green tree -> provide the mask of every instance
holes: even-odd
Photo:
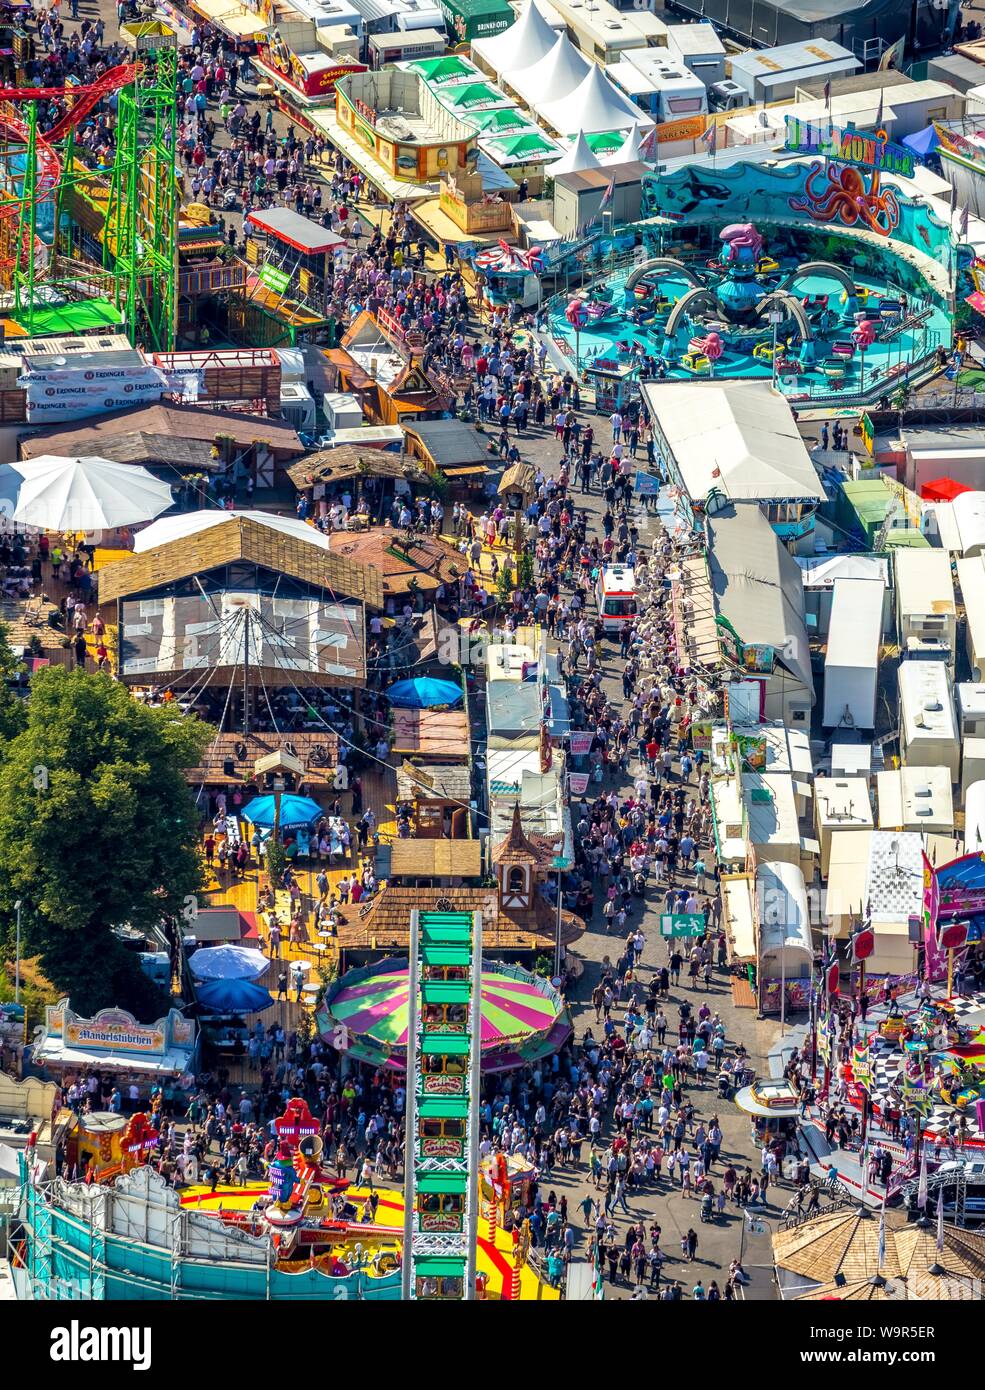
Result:
[[[209,727],[171,706],[150,709],[133,700],[126,689],[103,675],[52,667],[33,677],[25,727],[3,748],[0,766],[0,909],[10,922],[16,898],[23,900],[24,955],[39,953],[45,975],[83,1014],[115,1003],[141,1013],[160,1004],[161,996],[111,929],[126,924],[146,929],[167,916],[185,916],[201,884],[197,811],[181,770],[198,764],[209,740]]]
[[[534,557],[529,549],[525,548],[520,554],[518,558],[517,587],[524,591],[529,589],[534,585],[535,574]]]
[[[496,583],[497,589],[497,596],[500,604],[505,606],[511,602],[515,586],[511,559],[504,562],[499,572]]]
[[[0,623],[0,748],[24,728],[27,720],[26,703],[11,691],[8,683],[16,674],[20,664],[15,657],[9,645],[6,627]]]

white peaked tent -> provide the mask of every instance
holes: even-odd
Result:
[[[561,158],[553,164],[545,168],[545,174],[553,178],[562,174],[576,173],[589,169],[600,167],[600,161],[588,145],[583,132],[579,131],[577,135]]]
[[[196,533],[240,518],[250,520],[295,539],[302,540],[327,551],[330,547],[328,537],[298,518],[254,510],[201,509],[190,513],[183,513],[161,518],[134,535],[134,551],[141,553]]]
[[[549,126],[562,135],[581,130],[589,134],[625,129],[638,122],[648,128],[653,124],[630,100],[615,87],[598,66],[593,64],[578,86],[558,99],[545,94],[534,103],[536,112]]]
[[[638,124],[634,124],[632,128],[628,131],[620,148],[602,158],[601,164],[607,166],[638,161],[641,157],[640,153],[641,137],[640,129]]]
[[[472,45],[472,56],[479,57],[496,76],[523,69],[537,62],[548,54],[555,44],[557,36],[539,9],[535,0],[528,0],[518,21],[508,29],[494,36],[475,40]]]
[[[502,80],[534,108],[539,102],[560,100],[579,86],[588,72],[590,64],[565,35],[561,34],[549,52],[538,61],[505,73]],[[571,130],[579,128],[577,121]]]

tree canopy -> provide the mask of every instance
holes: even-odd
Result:
[[[0,748],[24,728],[27,718],[26,702],[11,691],[8,682],[14,677],[19,664],[9,645],[6,628],[0,623]]]
[[[197,848],[198,815],[181,769],[198,764],[209,738],[208,726],[170,706],[152,709],[133,700],[126,688],[104,676],[53,667],[34,676],[24,726],[0,750],[0,905],[8,915],[20,897],[26,951],[40,953],[45,974],[83,1014],[115,1003],[139,1013],[162,1002],[133,955],[110,930],[126,924],[143,929],[179,912],[200,886],[201,864]]]

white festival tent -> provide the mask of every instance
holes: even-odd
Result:
[[[576,89],[588,73],[590,64],[565,35],[561,34],[548,54],[532,64],[504,74],[503,81],[536,109],[539,102],[559,100]],[[577,129],[577,123],[571,130]]]
[[[546,96],[535,102],[535,109],[539,117],[561,135],[568,135],[580,130],[588,134],[627,129],[635,123],[648,128],[654,123],[608,80],[599,66],[592,65],[580,84],[567,94],[557,99]]]
[[[506,30],[494,36],[475,40],[472,45],[472,55],[479,57],[498,78],[502,75],[528,67],[547,55],[556,43],[557,35],[539,9],[535,0],[528,0],[519,20]]]
[[[16,487],[16,499],[11,516],[13,521],[27,526],[54,531],[75,530],[90,532],[103,531],[147,521],[165,511],[173,504],[171,488],[144,468],[97,457],[44,456],[0,467],[0,498],[9,497]]]
[[[637,122],[627,133],[621,147],[615,151],[601,159],[601,164],[607,166],[635,162],[641,159],[640,147],[641,143],[641,131]]]
[[[328,537],[315,528],[297,518],[253,510],[231,510],[214,509],[178,514],[162,518],[134,535],[134,551],[140,553],[238,518],[250,520],[294,538],[306,541],[325,550],[330,548]]]
[[[563,174],[576,173],[600,167],[600,161],[588,145],[583,132],[579,131],[577,135],[561,158],[553,164],[545,168],[544,173],[553,178]]]

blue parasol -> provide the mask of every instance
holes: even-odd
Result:
[[[312,824],[323,815],[321,807],[310,798],[291,794],[283,794],[280,800],[280,828],[285,829]],[[243,818],[252,824],[270,829],[275,825],[276,799],[272,793],[254,798],[241,812]]]
[[[260,950],[227,944],[217,946],[200,948],[188,960],[193,975],[198,979],[204,981],[239,980],[256,980],[269,968],[269,961]]]
[[[932,124],[903,138],[902,144],[910,149],[919,156],[925,157],[933,152],[941,142]]]
[[[199,1002],[211,1011],[236,1013],[257,1012],[264,1010],[272,1005],[274,1001],[268,991],[250,980],[217,980],[201,985],[197,992]]]
[[[430,708],[460,704],[463,698],[462,689],[453,682],[430,677],[418,677],[412,679],[397,681],[385,692],[393,705],[406,708]]]

